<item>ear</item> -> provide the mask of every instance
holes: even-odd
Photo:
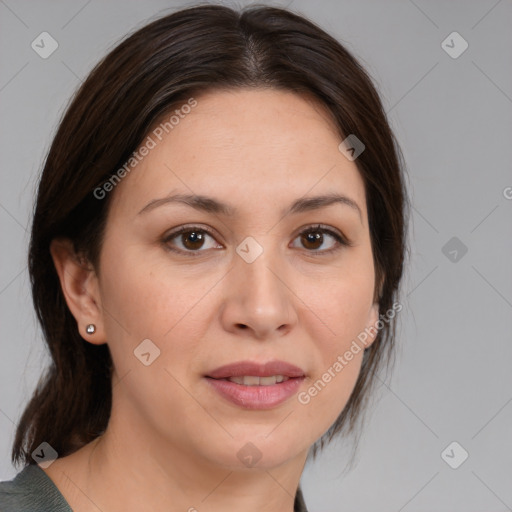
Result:
[[[50,251],[60,282],[62,291],[69,309],[77,322],[79,332],[86,341],[95,344],[102,344],[106,342],[98,281],[95,271],[92,265],[81,256],[76,254],[72,242],[67,239],[53,239],[50,245]],[[89,324],[94,324],[97,330],[92,334],[88,334],[85,327]]]
[[[379,302],[374,302],[369,310],[366,328],[365,331],[368,335],[365,341],[365,349],[369,348],[376,338],[378,333],[378,329],[376,325],[379,319]]]

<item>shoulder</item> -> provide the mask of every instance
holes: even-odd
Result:
[[[38,465],[34,464],[30,464],[17,474],[12,480],[8,481],[0,482],[0,511],[5,512],[73,512],[67,503],[62,495],[52,481]]]

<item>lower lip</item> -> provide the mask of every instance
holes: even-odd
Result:
[[[264,386],[248,386],[239,384],[226,380],[213,379],[207,377],[206,379],[215,390],[225,398],[231,402],[243,408],[259,410],[268,409],[278,406],[296,393],[303,381],[305,377],[295,378],[291,378],[285,382]]]

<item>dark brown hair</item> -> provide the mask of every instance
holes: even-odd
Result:
[[[130,35],[97,64],[75,94],[62,119],[47,156],[39,185],[33,220],[29,253],[29,266],[34,304],[53,361],[38,385],[19,422],[12,451],[13,462],[33,463],[30,453],[45,440],[62,456],[72,453],[104,432],[110,417],[112,360],[107,345],[96,346],[83,340],[64,299],[49,249],[51,240],[62,236],[71,239],[76,251],[97,267],[107,213],[112,194],[99,201],[92,192],[121,168],[139,146],[157,120],[192,96],[218,89],[247,87],[274,88],[312,96],[330,111],[341,138],[353,133],[366,145],[365,150],[355,161],[365,185],[370,233],[376,273],[375,295],[382,313],[389,310],[396,301],[406,253],[406,212],[408,204],[404,182],[402,158],[377,92],[365,70],[341,44],[310,21],[287,10],[263,6],[252,6],[239,12],[220,5],[200,5],[172,13],[153,21]],[[320,441],[319,447],[343,430],[352,431],[380,366],[389,362],[395,337],[394,318],[380,329],[376,341],[365,351],[361,371],[348,403],[336,421]]]

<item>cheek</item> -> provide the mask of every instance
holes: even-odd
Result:
[[[102,303],[105,313],[105,320],[111,331],[110,341],[115,342],[116,334],[130,333],[132,339],[145,338],[161,338],[177,324],[193,307],[201,296],[203,290],[214,279],[189,277],[182,267],[170,264],[157,248],[150,249],[142,245],[131,246],[125,243],[125,250],[116,249],[121,246],[113,237],[104,247],[102,258],[102,268],[101,291]]]
[[[130,249],[120,254],[113,250],[116,244],[111,244],[110,248],[105,245],[103,272],[101,292],[105,326],[109,347],[116,367],[120,377],[132,370],[139,372],[142,362],[135,356],[141,343],[149,339],[160,353],[150,368],[167,368],[181,380],[188,371],[187,364],[195,360],[202,349],[201,344],[214,312],[211,304],[219,277],[211,272],[196,273],[179,265],[172,265],[159,254],[153,255],[152,251]],[[142,378],[155,379],[154,371],[146,373]]]
[[[368,325],[373,299],[374,282],[373,277],[373,270],[370,266],[369,270],[348,271],[342,276],[331,276],[325,283],[319,282],[308,286],[304,285],[300,296],[306,297],[305,306],[309,311],[308,317],[312,317],[309,326],[315,331],[311,333],[311,339],[315,340],[323,356],[323,366],[329,366],[339,354],[342,354]]]
[[[364,347],[357,338],[369,324],[369,314],[372,304],[374,284],[373,279],[373,267],[361,268],[357,271],[351,272],[342,277],[332,280],[335,284],[328,287],[319,287],[309,291],[307,305],[310,311],[315,313],[309,324],[312,330],[309,335],[314,340],[319,357],[313,374],[307,383],[305,391],[297,399],[306,408],[305,414],[313,422],[318,423],[320,418],[326,431],[329,428],[341,412],[349,399],[359,375],[364,352]]]
[[[138,411],[131,418],[144,418],[168,436],[176,435],[177,440],[185,436],[184,432],[187,415],[195,417],[201,414],[197,404],[185,390],[181,383],[187,383],[188,364],[199,349],[199,340],[204,339],[201,330],[204,326],[198,317],[201,313],[200,300],[215,283],[212,279],[187,280],[179,270],[159,267],[147,259],[139,261],[138,257],[126,254],[121,258],[116,254],[106,252],[102,284],[102,302],[107,340],[119,381],[116,395],[118,406]],[[172,420],[175,427],[174,434],[165,430]],[[173,412],[177,410],[181,411],[178,420]]]

